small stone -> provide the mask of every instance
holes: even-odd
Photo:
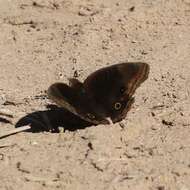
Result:
[[[157,129],[154,125],[153,127],[152,125],[151,130],[157,130]]]
[[[5,95],[1,95],[0,98],[0,105],[2,105],[6,102],[6,98]]]
[[[92,8],[86,7],[81,6],[79,11],[78,14],[80,16],[92,16],[98,13],[98,11],[94,10],[90,9]]]
[[[165,190],[165,187],[163,186],[159,186],[158,185],[157,190]]]
[[[4,160],[4,154],[0,153],[0,160]]]
[[[133,12],[135,10],[135,6],[131,6],[133,7],[129,8],[129,11]]]
[[[80,76],[78,71],[76,70],[75,69],[73,76],[75,77],[73,78],[78,78]]]
[[[141,53],[143,55],[147,55],[149,53],[144,50],[142,50]]]
[[[162,120],[162,124],[169,126],[173,126],[174,125],[172,121],[168,121],[164,119]]]
[[[38,145],[38,142],[34,141],[30,142],[31,145]]]
[[[137,43],[137,41],[135,40],[130,41],[133,43]]]

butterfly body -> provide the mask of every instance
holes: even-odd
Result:
[[[63,83],[56,83],[50,86],[48,90],[48,94],[52,100],[53,100],[59,105],[67,109],[80,117],[85,120],[95,124],[107,124],[110,122],[106,119],[109,117],[114,123],[120,121],[125,117],[131,106],[134,101],[133,95],[137,87],[148,78],[149,70],[149,65],[145,63],[122,63],[103,68],[96,71],[91,74],[85,79],[83,83],[75,79],[70,80],[71,84],[69,86]]]

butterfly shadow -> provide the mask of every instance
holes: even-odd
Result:
[[[51,104],[47,105],[48,110],[42,111],[37,111],[29,114],[23,117],[17,122],[15,126],[16,128],[21,127],[26,125],[30,125],[31,127],[32,128],[26,131],[35,133],[44,131],[59,132],[60,132],[60,128],[63,128],[64,132],[66,130],[71,131],[75,131],[79,129],[83,129],[91,126],[95,124],[93,124],[84,120],[67,110],[63,108],[57,107],[56,105]]]

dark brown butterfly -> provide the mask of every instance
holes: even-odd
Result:
[[[71,112],[77,115],[81,118],[85,120],[94,124],[108,124],[110,123],[108,118],[110,118],[114,123],[120,121],[125,117],[131,106],[134,101],[134,94],[136,89],[148,78],[149,70],[149,65],[145,63],[140,62],[136,62],[132,63],[123,63],[110,66],[101,69],[96,71],[91,74],[85,79],[83,83],[75,79],[70,79],[70,85],[62,83],[56,83],[50,86],[48,90],[48,94],[50,98],[60,106],[65,108]]]

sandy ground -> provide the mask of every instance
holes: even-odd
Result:
[[[120,126],[118,122],[113,125],[103,125],[62,133],[41,132],[37,133],[24,132],[0,140],[0,190],[26,189],[35,190],[50,190],[55,189],[66,190],[81,189],[118,190],[190,190],[190,68],[190,0],[184,0],[117,0],[39,0],[35,1],[25,0],[0,0],[0,107],[11,111],[14,115],[13,122],[15,123],[25,115],[41,110],[45,110],[49,100],[42,95],[53,82],[59,81],[68,82],[68,78],[77,73],[80,80],[85,79],[91,72],[104,66],[126,61],[143,61],[148,63],[151,68],[149,79],[137,90],[135,104],[123,122],[125,127]],[[0,123],[0,134],[13,129],[15,125]]]

